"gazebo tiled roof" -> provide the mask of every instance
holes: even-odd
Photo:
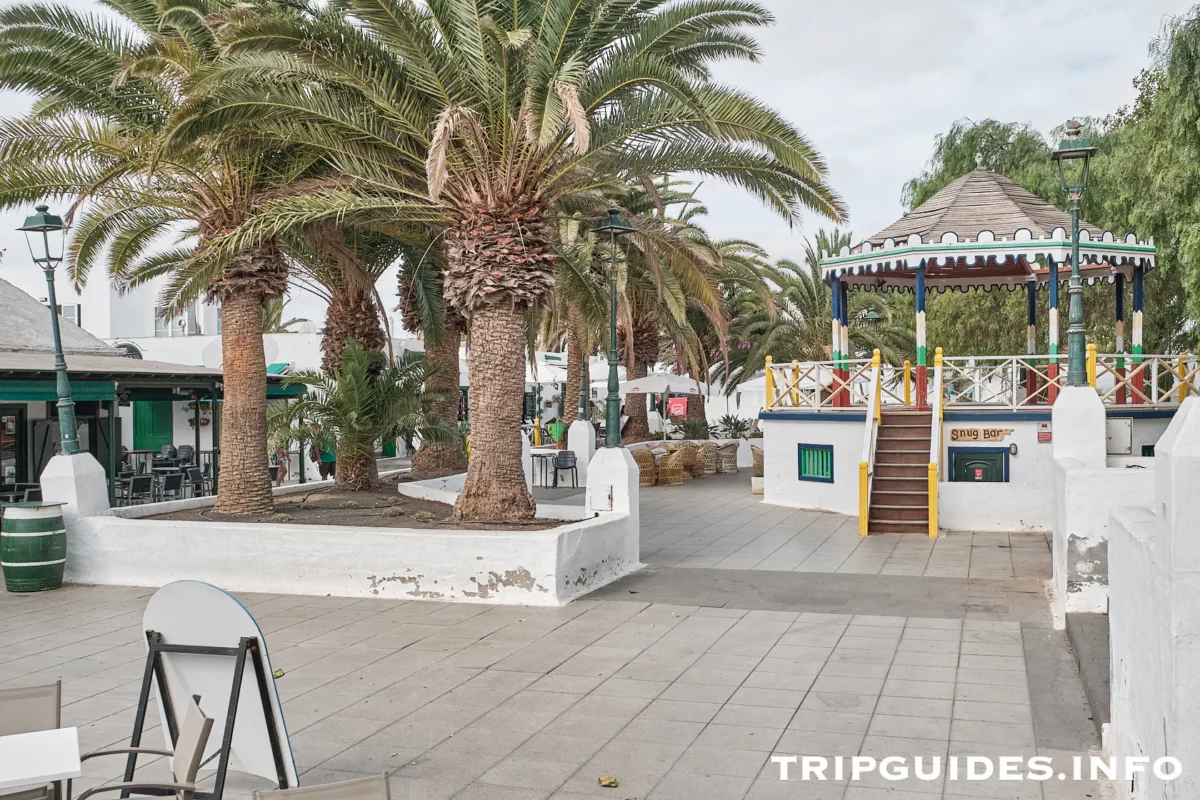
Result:
[[[1048,264],[1069,265],[1071,249],[1071,214],[1046,202],[1009,179],[987,169],[978,168],[948,184],[920,206],[875,235],[833,256],[826,254],[821,261],[825,278],[877,289],[912,289],[918,267],[925,266],[927,288],[937,291],[1003,287],[1016,288],[1031,281],[1046,282],[1052,278]],[[1152,268],[1156,257],[1153,241],[1139,242],[1132,233],[1121,238],[1081,220],[1080,250],[1081,272],[1086,282],[1111,281],[1117,273],[1130,276],[1135,267]],[[1058,272],[1059,281],[1065,279],[1066,272]]]
[[[881,248],[886,240],[905,241],[913,234],[919,234],[925,242],[939,242],[944,234],[953,232],[960,240],[977,239],[982,231],[990,231],[998,235],[1024,229],[1030,231],[1034,238],[1050,238],[1055,229],[1071,230],[1071,218],[1069,213],[1048,203],[1004,176],[984,168],[978,168],[946,185],[916,209],[870,238],[872,244]],[[1104,230],[1081,220],[1081,230],[1088,230],[1092,237],[1102,236]]]

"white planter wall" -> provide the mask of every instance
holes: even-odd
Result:
[[[761,419],[764,435],[760,442],[764,449],[764,503],[789,507],[830,511],[850,515],[858,515],[858,472],[866,423],[864,414],[852,412],[822,412],[817,420],[817,414],[792,415],[788,412],[773,412]],[[833,483],[799,480],[798,444],[802,444],[833,445]]]

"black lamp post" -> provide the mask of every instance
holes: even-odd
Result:
[[[606,402],[606,429],[605,446],[609,448],[620,447],[621,440],[620,427],[620,414],[619,381],[617,367],[617,337],[616,330],[617,308],[617,267],[618,263],[617,238],[632,233],[635,229],[620,216],[620,208],[610,207],[607,218],[603,224],[593,229],[594,234],[609,234],[611,254],[609,275],[610,314],[608,363],[609,361],[608,391]]]
[[[581,352],[580,388],[578,395],[578,419],[582,421],[589,421],[588,404],[590,391],[589,370],[589,355],[585,352]]]
[[[55,289],[55,268],[62,261],[64,224],[61,218],[50,213],[47,205],[38,205],[35,215],[28,217],[19,229],[24,232],[33,261],[42,268],[47,282],[48,296],[52,325],[55,362],[58,416],[60,431],[61,453],[67,456],[79,452],[76,418],[62,347]],[[43,255],[38,257],[35,244],[39,239]]]
[[[1068,293],[1069,301],[1068,356],[1068,385],[1075,387],[1087,385],[1085,329],[1083,323],[1082,286],[1080,271],[1079,240],[1081,198],[1087,186],[1090,168],[1090,161],[1097,151],[1081,134],[1081,124],[1074,120],[1066,122],[1065,137],[1051,156],[1059,165],[1061,185],[1068,198],[1072,222],[1072,262]]]

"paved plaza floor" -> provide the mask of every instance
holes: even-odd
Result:
[[[561,609],[296,596],[244,595],[270,645],[292,746],[305,785],[387,771],[396,800],[628,800],[930,800],[934,798],[992,798],[996,800],[1081,800],[1102,797],[1095,782],[1057,781],[887,781],[875,774],[856,781],[783,781],[769,756],[1054,756],[1055,768],[1099,746],[1064,635],[1051,629],[1041,585],[1050,556],[1042,536],[949,535],[933,544],[897,537],[850,538],[852,519],[767,507],[750,498],[746,473],[642,493],[643,553],[648,569]],[[71,586],[37,595],[0,594],[0,687],[63,679],[64,724],[78,725],[84,749],[127,744],[145,656],[139,622],[151,589]],[[124,762],[90,762],[75,791],[116,779]],[[237,776],[225,796],[242,798],[265,783]],[[144,774],[165,777],[166,763],[159,759]],[[617,788],[600,787],[603,775],[617,778]]]

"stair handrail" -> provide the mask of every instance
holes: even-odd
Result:
[[[943,366],[943,349],[939,347],[935,350],[932,388],[930,445],[928,471],[928,534],[930,538],[938,538],[938,495],[939,469],[941,458],[941,442],[944,407]]]
[[[881,355],[879,350],[875,348],[871,361],[871,379],[867,402],[862,455],[859,466],[859,535],[864,536],[868,535],[869,512],[869,501],[874,470],[875,453],[878,429],[881,419],[882,391],[882,382]]]

